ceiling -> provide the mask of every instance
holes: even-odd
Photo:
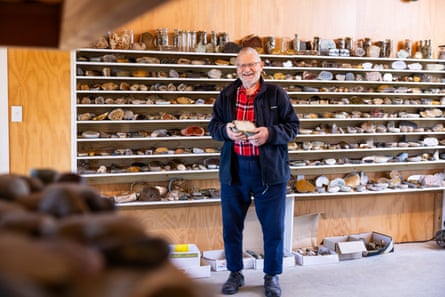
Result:
[[[0,46],[13,47],[38,47],[68,50],[88,46],[92,42],[109,31],[117,28],[155,7],[170,0],[0,0]]]

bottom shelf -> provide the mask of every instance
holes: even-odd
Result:
[[[364,172],[353,172],[346,174],[339,173],[330,175],[292,176],[288,183],[287,197],[303,200],[352,196],[377,195],[434,191],[445,191],[445,174],[434,170],[424,170],[421,175],[417,172],[392,170],[388,172],[372,172],[368,174]],[[126,183],[110,178],[106,184],[105,176],[101,184],[91,183],[89,184],[97,188],[102,195],[114,200],[117,206],[125,208],[132,207],[162,207],[190,205],[216,204],[220,203],[219,181],[214,175],[209,175],[204,179],[199,178],[193,179],[185,179],[180,176],[173,177],[166,173],[164,179],[155,181],[137,181],[134,174],[132,181],[125,179]]]
[[[443,191],[445,190],[445,186],[443,187],[426,188],[408,189],[401,189],[395,190],[389,189],[378,191],[371,191],[357,192],[353,191],[349,192],[327,193],[291,193],[286,195],[287,199],[306,200],[329,199],[342,198],[349,196],[381,195],[390,194],[424,192]],[[147,207],[152,208],[163,207],[199,206],[215,204],[220,204],[220,198],[208,198],[210,199],[189,200],[167,201],[150,201],[152,202],[137,201],[120,203],[116,203],[116,206],[123,209]]]

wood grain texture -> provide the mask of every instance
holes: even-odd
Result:
[[[166,239],[172,243],[194,243],[198,244],[199,248],[203,250],[214,249],[220,249],[222,245],[221,216],[219,204],[212,206],[205,206],[175,207],[159,209],[160,208],[152,209],[143,208],[135,209],[122,209],[119,211],[122,215],[126,215],[138,219],[146,228],[147,233],[156,236],[160,236]]]
[[[394,242],[400,242],[416,240],[427,240],[432,238],[434,234],[434,214],[433,214],[435,199],[432,193],[421,192],[421,193],[390,194],[384,195],[350,196],[343,198],[329,199],[331,198],[324,199],[321,197],[313,200],[303,201],[296,200],[295,207],[295,215],[302,215],[310,213],[320,213],[324,214],[323,218],[320,222],[318,238],[320,242],[324,237],[342,235],[353,233],[373,231],[384,233],[393,236]]]
[[[23,107],[23,122],[11,122],[9,127],[10,141],[10,171],[15,173],[26,174],[33,168],[51,168],[68,172],[71,168],[70,163],[71,129],[70,68],[70,56],[68,52],[61,51],[18,49],[8,49],[9,106],[18,105]]]
[[[443,33],[443,11],[445,11],[445,1],[437,0],[426,0],[414,2],[410,2],[379,0],[340,0],[336,1],[326,0],[299,1],[287,0],[264,1],[260,0],[238,1],[234,0],[218,1],[196,0],[176,0],[155,8],[121,27],[134,30],[136,34],[163,27],[167,28],[172,32],[174,28],[185,30],[214,30],[218,32],[228,32],[231,40],[238,40],[249,34],[256,34],[263,37],[267,35],[292,38],[296,32],[304,40],[311,40],[315,36],[332,39],[349,36],[355,40],[361,38],[368,37],[375,41],[389,39],[395,44],[399,41],[406,39],[418,40],[431,39],[436,51],[438,45],[445,44],[445,37]]]
[[[294,214],[296,216],[314,213],[321,213],[322,217],[319,223],[318,236],[318,243],[322,242],[323,238],[327,237],[374,231],[392,236],[395,242],[403,242],[417,240],[429,240],[435,235],[434,220],[435,194],[426,193],[407,193],[403,195],[389,195],[351,196],[340,198],[319,198],[311,200],[296,200]],[[148,208],[140,207],[120,209],[120,213],[140,220],[149,234],[163,237],[174,243],[197,243],[202,250],[219,249],[223,248],[222,237],[220,205],[216,205],[158,208]]]

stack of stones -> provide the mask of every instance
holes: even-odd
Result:
[[[149,235],[140,222],[117,213],[113,200],[102,196],[93,188],[85,184],[79,175],[71,173],[59,174],[52,170],[35,170],[28,176],[13,174],[0,174],[0,297],[78,297],[161,297],[176,296],[195,297],[212,296],[196,284],[181,271],[175,268],[169,260],[169,246],[167,241],[161,238]]]

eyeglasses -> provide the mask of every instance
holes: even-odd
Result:
[[[261,61],[258,61],[254,62],[245,64],[241,64],[237,65],[238,70],[239,69],[252,68],[257,66],[260,62]]]

